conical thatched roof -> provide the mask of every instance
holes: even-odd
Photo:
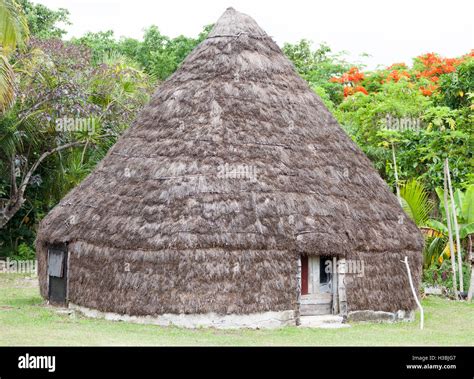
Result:
[[[247,280],[256,281],[262,275],[294,275],[294,257],[301,253],[353,257],[373,261],[373,278],[369,278],[352,294],[360,309],[369,309],[371,302],[386,302],[385,308],[408,309],[412,304],[403,267],[397,260],[408,254],[414,266],[419,266],[422,239],[415,225],[405,216],[395,197],[367,158],[347,135],[271,38],[248,16],[229,8],[217,22],[209,37],[189,55],[178,70],[158,88],[150,103],[87,179],[65,197],[42,222],[38,235],[38,251],[44,251],[46,244],[66,242],[75,247],[71,249],[92,259],[103,255],[103,261],[97,258],[97,264],[113,264],[114,260],[133,260],[139,252],[142,265],[157,252],[162,262],[173,262],[185,270],[197,269],[203,277],[215,275],[219,261],[228,260],[242,267],[242,259],[262,263],[261,271],[248,274]],[[283,288],[296,286],[293,277],[278,281],[279,295],[269,293],[252,305],[250,299],[242,306],[238,297],[227,297],[228,304],[210,307],[201,303],[186,307],[186,294],[181,295],[179,308],[145,309],[133,302],[114,306],[122,311],[139,313],[169,311],[200,312],[209,309],[220,312],[241,312],[277,308],[286,309],[294,305],[293,292],[283,293]],[[89,279],[109,289],[119,284],[105,274],[95,276],[83,266],[70,278],[85,286]],[[102,300],[76,288],[71,296],[87,298],[88,305],[105,309],[116,300],[117,293]],[[212,262],[209,266],[196,268],[196,262]]]

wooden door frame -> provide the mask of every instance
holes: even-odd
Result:
[[[303,262],[307,259],[303,256],[300,257],[301,271],[299,287],[301,288],[299,295],[300,313],[304,315],[308,315],[314,312],[314,315],[323,314],[332,314],[332,305],[333,297],[331,292],[320,292],[320,268],[321,256],[308,256],[307,261],[308,262],[307,267],[308,272],[307,276],[308,286],[308,293],[303,293],[303,270],[304,272]]]

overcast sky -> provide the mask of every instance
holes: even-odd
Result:
[[[395,1],[345,0],[199,0],[49,0],[32,0],[53,8],[63,7],[70,11],[73,25],[67,27],[68,37],[81,35],[88,31],[113,30],[117,36],[142,37],[144,28],[153,24],[157,25],[162,33],[173,37],[179,35],[196,36],[204,25],[212,23],[230,6],[253,17],[266,32],[274,38],[280,46],[285,42],[295,42],[302,38],[311,39],[316,45],[326,41],[334,51],[348,50],[350,59],[363,62],[373,69],[377,64],[388,65],[397,62],[411,63],[411,58],[426,52],[436,52],[449,57],[460,56],[474,48],[474,29],[473,24],[474,0],[399,0]],[[368,53],[372,57],[358,59],[361,53]]]

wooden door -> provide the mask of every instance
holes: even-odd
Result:
[[[48,267],[49,289],[49,300],[51,304],[65,306],[67,305],[67,267],[68,255],[67,250],[64,246],[60,248],[52,248],[48,249]]]

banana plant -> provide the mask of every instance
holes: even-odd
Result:
[[[464,239],[469,235],[474,233],[474,183],[466,189],[465,193],[458,189],[454,192],[454,204],[459,225],[460,238]],[[427,225],[434,230],[444,235],[447,235],[447,227],[445,223],[446,217],[446,212],[442,201],[444,192],[442,188],[436,188],[436,192],[440,201],[440,212],[444,221],[442,222],[432,219],[428,220]]]
[[[447,241],[448,231],[446,216],[446,211],[443,204],[443,198],[444,192],[442,188],[437,188],[436,192],[440,201],[440,213],[443,221],[432,219],[427,220],[426,225],[428,230],[433,238],[427,248],[425,256],[425,264],[431,264],[434,259],[442,259],[443,254],[448,257],[452,253],[449,248]],[[465,192],[457,189],[454,194],[454,205],[459,225],[459,235],[461,240],[466,239],[469,235],[474,234],[474,185],[469,185]]]

